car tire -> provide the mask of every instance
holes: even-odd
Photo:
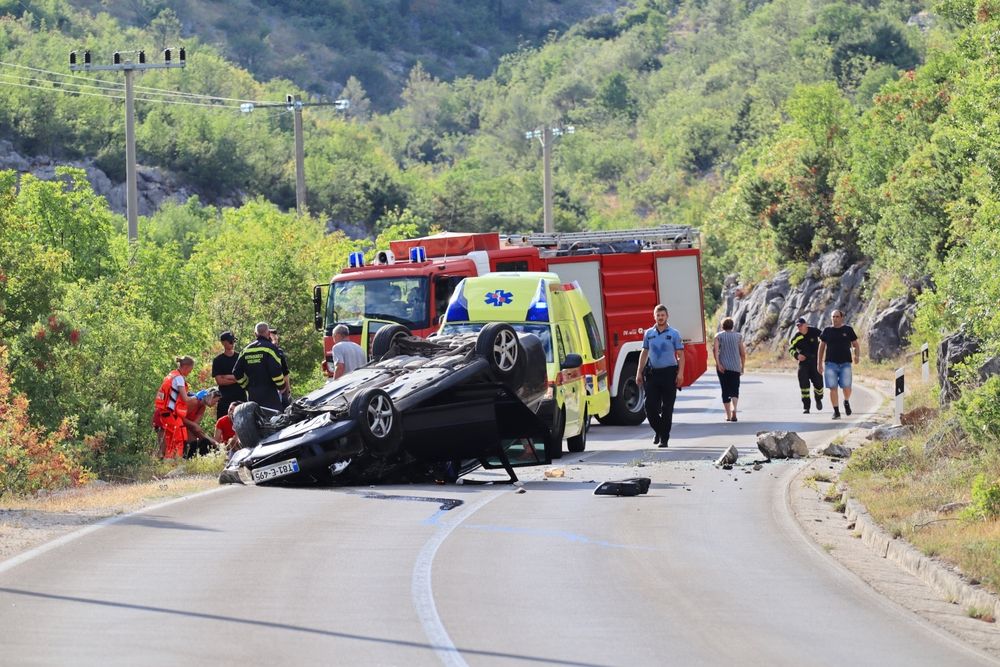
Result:
[[[590,419],[585,407],[581,431],[578,435],[567,438],[567,448],[570,453],[579,453],[585,451]]]
[[[264,419],[263,415],[257,403],[252,401],[248,401],[240,404],[233,410],[232,421],[233,428],[239,439],[241,447],[252,449],[258,445],[263,436],[261,427]]]
[[[565,434],[565,428],[566,422],[565,409],[556,407],[554,411],[551,433],[552,443],[547,443],[547,450],[550,451],[550,458],[555,459],[561,458],[563,454],[563,442]]]
[[[493,322],[485,325],[478,334],[476,345],[476,353],[486,359],[494,376],[500,381],[516,389],[523,379],[524,369],[524,353],[516,332],[510,325],[500,322]]]
[[[378,329],[372,341],[370,352],[370,359],[374,361],[380,360],[385,356],[396,341],[400,338],[410,336],[411,332],[406,326],[399,324],[386,325]]]
[[[646,418],[644,406],[645,395],[643,388],[636,383],[635,378],[638,365],[636,361],[629,361],[624,364],[619,378],[617,395],[612,398],[609,414],[600,421],[604,424],[623,425],[631,426],[641,424]]]
[[[369,388],[359,393],[352,401],[349,412],[350,417],[355,420],[362,440],[368,451],[375,457],[386,458],[398,452],[402,439],[402,434],[400,413],[393,403],[391,398],[383,389]]]

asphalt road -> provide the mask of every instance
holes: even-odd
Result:
[[[992,664],[913,615],[882,599],[808,540],[789,516],[784,493],[798,463],[774,462],[757,471],[716,469],[710,464],[729,444],[736,444],[747,462],[755,456],[755,432],[778,428],[794,429],[816,447],[876,407],[872,393],[857,387],[852,419],[831,422],[830,413],[800,415],[794,379],[776,374],[744,377],[740,422],[724,423],[714,376],[681,393],[670,449],[654,449],[648,427],[593,427],[587,453],[561,458],[562,478],[544,479],[542,467],[522,471],[523,493],[511,486],[430,486],[329,489],[229,488],[136,514],[0,566],[0,664],[90,665],[285,664],[350,665],[907,665]],[[594,496],[597,482],[638,474],[654,478],[650,494],[634,498]]]

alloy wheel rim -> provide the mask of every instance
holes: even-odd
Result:
[[[506,372],[512,370],[516,364],[517,358],[517,340],[515,335],[510,330],[502,330],[496,338],[493,349],[494,356],[497,366],[501,371]]]
[[[381,395],[377,395],[370,401],[367,411],[367,419],[370,431],[378,438],[383,438],[387,436],[391,430],[393,417],[391,402],[387,397]]]

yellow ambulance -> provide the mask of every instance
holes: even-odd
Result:
[[[501,272],[465,278],[457,285],[446,310],[440,330],[441,334],[477,331],[488,322],[506,322],[518,331],[535,334],[542,342],[547,357],[547,372],[551,393],[544,411],[552,421],[553,442],[547,444],[550,457],[561,457],[563,438],[570,452],[584,452],[590,417],[607,415],[610,404],[606,367],[600,336],[589,305],[581,290],[575,284],[563,285],[556,274],[545,272]]]

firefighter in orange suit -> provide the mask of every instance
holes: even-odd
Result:
[[[188,388],[186,378],[193,368],[195,360],[189,356],[175,357],[176,368],[165,377],[156,395],[154,406],[155,412],[159,417],[164,431],[165,451],[161,454],[166,458],[183,458],[187,436],[187,431],[184,424],[184,418],[187,413]]]

